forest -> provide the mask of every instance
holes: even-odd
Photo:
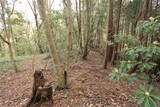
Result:
[[[160,107],[160,0],[0,0],[0,107]]]

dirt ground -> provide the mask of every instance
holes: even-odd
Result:
[[[53,100],[53,104],[50,103],[52,102],[47,102],[43,104],[42,103],[42,107],[140,107],[134,103],[130,101],[131,97],[133,97],[132,92],[143,82],[139,80],[137,80],[133,83],[130,84],[122,80],[118,82],[114,83],[109,80],[109,76],[108,76],[112,69],[110,66],[107,70],[103,70],[103,58],[105,58],[97,53],[91,52],[92,53],[88,56],[88,60],[84,61],[78,61],[77,63],[73,63],[71,66],[70,70],[68,72],[68,89],[63,90],[59,91],[54,91]],[[16,73],[11,71],[6,73],[5,74],[0,76],[0,107],[25,107],[26,104],[29,100],[31,96],[32,92],[33,77],[32,64],[32,60],[26,60],[28,61],[23,61],[21,64],[21,72]],[[47,82],[52,82],[54,85],[55,81],[54,74],[52,68],[52,64],[50,60],[42,60],[42,56],[38,56],[35,61],[35,69],[37,70],[44,69],[45,67],[50,70],[48,71],[43,71],[44,75],[47,80]]]

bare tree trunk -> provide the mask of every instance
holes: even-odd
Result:
[[[7,38],[9,42],[8,49],[9,47],[10,57],[13,64],[14,69],[17,73],[18,71],[17,66],[15,58],[16,53],[16,49],[15,44],[14,37],[12,29],[12,26],[9,22],[8,27],[9,28],[5,30],[7,31],[6,34],[7,36],[8,34]],[[7,19],[10,20],[10,17]],[[12,39],[12,43],[11,41]],[[11,40],[10,41],[10,39],[11,39]]]
[[[82,34],[81,21],[81,0],[79,0],[79,5],[77,1],[78,0],[75,0],[76,5],[77,17],[77,26],[78,30],[77,34],[78,38],[79,52],[82,53],[83,53],[82,50],[83,52],[82,47],[83,49],[82,40]]]
[[[116,30],[115,28],[115,34],[118,34],[119,32],[119,26],[120,22],[121,10],[122,4],[122,0],[118,0],[117,6],[117,10],[116,23],[116,28],[115,26]]]
[[[115,34],[118,35],[119,33],[119,26],[120,22],[121,10],[122,4],[122,0],[118,0],[117,7],[117,12],[116,21]],[[113,56],[112,54],[111,65],[116,59],[117,61],[117,53],[118,47],[118,43],[116,43],[113,50]]]
[[[67,68],[68,70],[70,63],[69,65],[70,61],[72,46],[72,36],[73,28],[72,24],[73,24],[72,12],[71,5],[71,1],[69,0],[63,0],[64,3],[66,8],[63,8],[67,10],[67,26],[68,30],[67,41],[67,51],[68,49],[67,58]]]
[[[39,10],[40,16],[44,24],[44,28],[45,32],[48,42],[49,47],[51,54],[54,65],[55,63],[54,67],[57,77],[58,86],[56,86],[60,89],[62,89],[66,88],[66,82],[65,75],[66,77],[64,70],[63,71],[62,67],[59,57],[57,53],[56,47],[53,39],[54,36],[51,29],[51,25],[50,24],[52,23],[49,23],[49,15],[47,13],[46,8],[45,4],[46,6],[45,0],[37,0]]]
[[[108,41],[113,41],[114,30],[113,27],[113,0],[109,0],[108,3],[109,4],[108,7],[108,12],[109,10],[108,15],[108,24],[107,22],[108,26],[107,24],[108,29],[107,34],[107,40],[106,49],[105,58],[104,66],[105,70],[107,67],[107,63],[111,61],[113,52],[113,47],[109,45],[108,46]]]
[[[140,20],[146,20],[149,16],[150,10],[151,0],[144,0],[143,3],[142,10],[141,11]],[[144,40],[145,38],[143,32],[140,32],[139,35],[140,40],[146,42]],[[142,44],[144,44],[143,42]]]
[[[2,1],[0,0],[1,8],[2,11],[1,16],[4,27],[4,29],[7,40],[4,40],[6,39],[1,36],[1,39],[6,43],[7,43],[9,49],[10,57],[12,64],[14,68],[15,72],[18,72],[18,70],[16,62],[14,55],[14,54],[10,40],[11,36],[11,32],[10,31],[8,27],[7,29],[7,27],[5,15],[5,12],[4,12],[6,1]],[[7,16],[11,16],[12,12],[10,15]],[[9,25],[7,26],[9,27]]]
[[[42,47],[40,43],[40,35],[41,37],[40,32],[40,28],[38,22],[37,13],[35,16],[36,27],[37,29],[37,45],[39,49],[39,52],[42,53],[43,53]]]
[[[85,9],[83,16],[84,14],[83,21],[84,19],[85,28],[83,29],[84,35],[82,36],[84,36],[83,40],[84,38],[83,42],[84,40],[83,52],[82,59],[86,60],[89,53],[89,46],[88,45],[90,44],[92,36],[93,36],[93,30],[94,32],[93,27],[94,23],[93,18],[95,16],[93,16],[95,4],[94,5],[95,2],[94,1],[86,0],[83,5],[87,6],[83,8]]]
[[[41,37],[41,34],[40,34],[40,26],[38,22],[38,13],[37,14],[36,3],[35,0],[32,0],[32,5],[31,5],[31,3],[29,2],[29,0],[27,0],[30,7],[34,16],[34,19],[35,19],[36,29],[37,29],[37,37],[35,41],[38,49],[39,49],[39,53],[43,53],[43,50],[41,44],[40,44],[40,37]],[[33,6],[32,6],[33,5]]]
[[[11,37],[12,43],[11,41],[13,51],[13,55],[16,56],[17,54],[16,49],[16,45],[14,36],[12,26],[9,22],[9,30]],[[10,18],[9,17],[9,19],[10,19]]]
[[[10,55],[11,61],[12,61],[15,72],[18,72],[18,70],[16,62],[12,48],[11,43],[9,46],[8,44]]]

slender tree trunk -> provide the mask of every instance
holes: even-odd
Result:
[[[16,62],[12,48],[11,43],[9,46],[8,44],[10,55],[10,57],[14,68],[15,72],[18,72],[18,70]]]
[[[125,34],[129,35],[127,34],[129,34],[129,30],[130,22],[129,20],[125,19]]]
[[[144,0],[143,3],[142,10],[141,11],[140,20],[146,20],[149,16],[150,10],[151,0]],[[140,32],[139,35],[140,40],[143,41],[144,41],[143,43],[142,44],[146,43],[144,42],[146,41],[144,40],[145,38],[143,32]]]
[[[120,22],[121,10],[122,4],[122,0],[118,0],[117,7],[117,12],[116,21],[115,34],[118,34],[119,32],[119,26]]]
[[[13,55],[16,56],[17,55],[16,48],[15,37],[14,39],[13,29],[11,24],[9,24],[9,30],[11,37],[12,43],[11,41],[13,51]],[[10,18],[9,17],[9,19],[10,19]]]
[[[53,38],[54,36],[51,29],[51,25],[50,24],[52,23],[49,23],[49,18],[47,17],[49,17],[46,11],[46,5],[45,7],[46,3],[45,2],[47,1],[43,0],[37,0],[38,4],[38,5],[40,16],[44,24],[44,28],[45,32],[48,42],[49,47],[51,54],[54,65],[55,64],[54,66],[57,77],[58,86],[56,86],[60,89],[66,88],[66,84],[65,73],[63,69],[62,70],[62,66],[57,52],[55,44]]]
[[[12,29],[12,27],[9,23],[8,28],[9,26],[8,31],[9,33],[7,34],[9,34],[12,40],[12,42],[10,42],[9,46],[8,44],[10,55],[10,57],[13,64],[13,66],[16,72],[18,72],[16,61],[15,59],[16,51],[15,43],[13,34]],[[11,41],[9,40],[10,38],[9,39],[8,37],[8,41]]]
[[[42,47],[40,43],[40,38],[41,34],[40,36],[40,30],[38,22],[37,14],[35,13],[34,17],[35,17],[36,26],[37,30],[37,45],[40,53],[43,53],[43,51]]]
[[[108,12],[109,10],[108,15],[108,20],[107,25],[108,23],[107,28],[108,26],[107,36],[107,40],[106,49],[105,58],[104,66],[105,70],[107,67],[107,63],[111,61],[113,52],[113,47],[109,45],[108,46],[108,41],[114,42],[113,41],[114,30],[113,27],[113,0],[109,0],[108,3],[109,4],[108,7]]]
[[[2,1],[0,0],[1,9],[2,11],[1,16],[4,27],[4,29],[7,40],[3,39],[5,43],[6,41],[7,44],[9,49],[10,57],[12,64],[14,68],[15,72],[18,72],[18,70],[16,62],[13,51],[11,42],[10,41],[11,33],[9,29],[9,28],[7,28],[6,18],[5,17],[5,13],[4,8],[5,10],[5,5],[6,1]],[[7,26],[9,27],[9,25]]]
[[[77,17],[77,26],[78,30],[77,35],[78,39],[79,51],[81,53],[83,53],[82,50],[83,52],[82,48],[83,50],[82,41],[82,32],[81,28],[82,30],[81,25],[81,0],[79,0],[79,2],[76,1],[78,0],[75,0],[76,5]]]
[[[73,33],[73,28],[72,24],[73,24],[72,12],[71,5],[71,1],[69,0],[64,0],[64,5],[65,3],[66,8],[63,8],[67,10],[66,13],[67,11],[67,26],[68,30],[67,41],[67,51],[68,49],[67,58],[67,68],[68,70],[70,63],[69,65],[71,55],[72,45],[72,33],[73,35],[72,31]]]
[[[134,35],[135,33],[135,31],[136,27],[134,22],[132,22],[131,25],[131,34]]]
[[[88,0],[85,1],[86,8],[85,6],[86,11],[84,12],[86,13],[82,14],[86,16],[84,18],[86,19],[83,19],[86,25],[85,29],[84,30],[84,43],[83,52],[82,59],[86,60],[89,53],[89,47],[88,46],[90,41],[93,34],[92,26],[93,22],[92,20],[93,16],[93,5],[92,1]]]
[[[97,44],[95,45],[99,48],[101,43],[103,39],[102,38],[102,32],[101,28],[102,30],[102,25],[103,21],[102,20],[104,19],[100,18],[99,18],[97,26],[98,27],[96,31],[96,34],[95,34],[97,38],[96,37],[97,41]]]
[[[121,14],[121,9],[122,5],[121,7],[122,3],[122,0],[118,0],[117,7],[117,12],[116,21],[115,34],[118,35],[119,33],[119,27]],[[116,43],[114,47],[113,54],[111,61],[111,65],[116,59],[117,61],[117,53],[118,47],[118,43]]]
[[[37,31],[37,35],[36,38],[35,43],[38,49],[39,53],[43,53],[43,51],[40,41],[41,37],[40,39],[41,36],[40,31],[40,27],[38,21],[38,16],[36,6],[36,1],[34,0],[32,0],[32,6],[31,3],[28,1],[30,0],[27,0],[28,3],[31,9],[34,16],[36,27]]]
[[[156,1],[155,12],[155,16],[159,15],[158,14],[159,1],[159,0]]]

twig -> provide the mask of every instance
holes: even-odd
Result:
[[[4,30],[3,29],[1,33],[0,33],[0,37],[2,40],[3,41],[9,45],[11,44],[1,35],[2,34]]]

